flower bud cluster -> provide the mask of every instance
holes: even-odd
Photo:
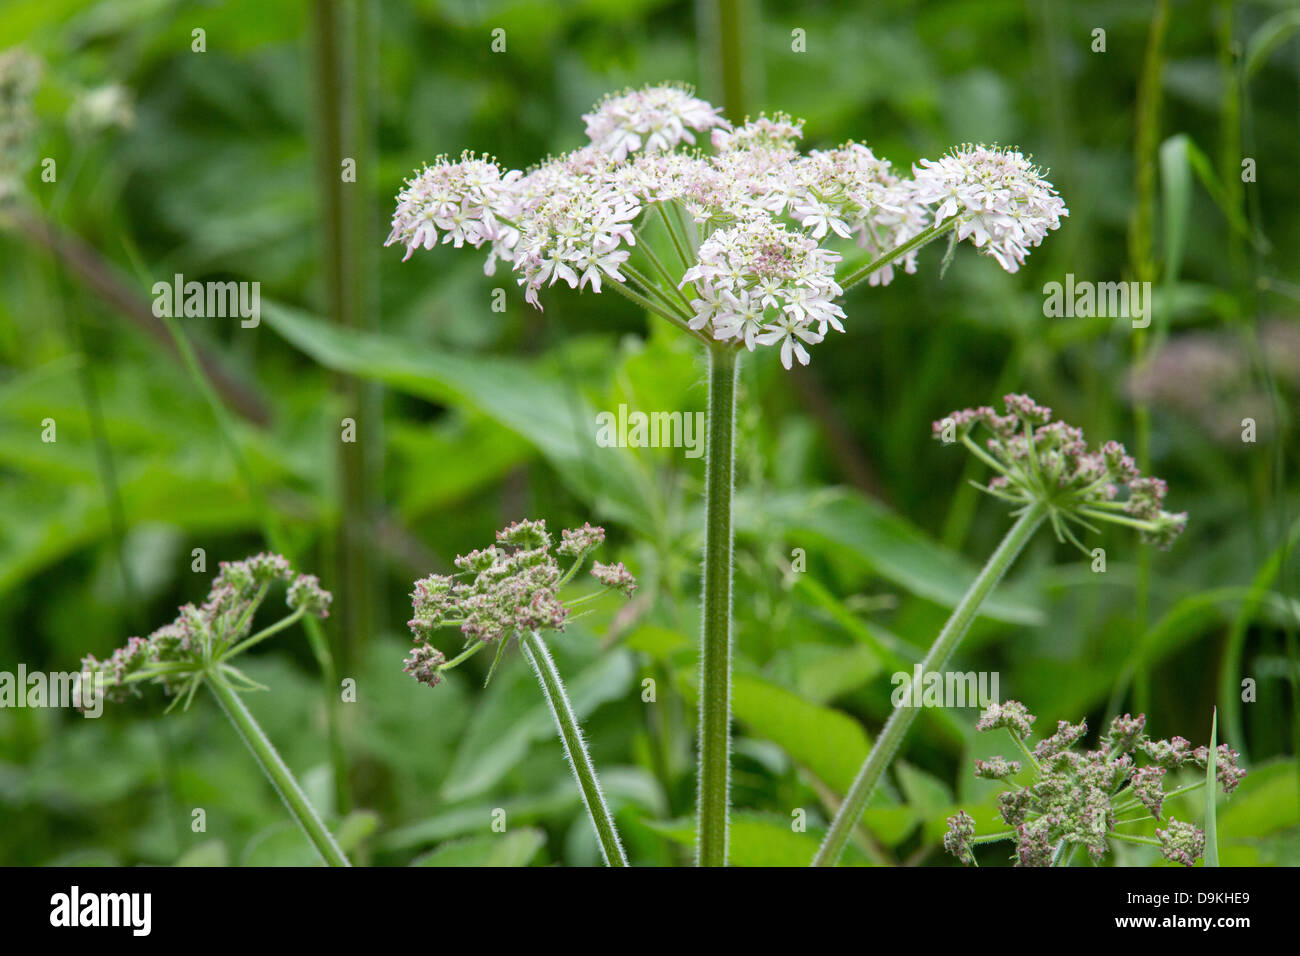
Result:
[[[436,630],[457,626],[470,646],[506,641],[523,631],[562,630],[570,612],[558,593],[593,552],[605,541],[604,529],[588,524],[562,531],[559,545],[555,545],[544,520],[523,520],[497,532],[496,543],[455,558],[456,575],[433,574],[416,582],[412,597],[414,615],[408,623],[416,645],[404,663],[404,670],[422,683],[435,686],[450,665],[443,654],[430,643]],[[595,562],[590,573],[606,588],[631,596],[637,582],[621,562],[610,566]],[[562,571],[557,557],[573,561],[568,571]]]
[[[1031,760],[1032,780],[1020,781],[1021,763],[999,756],[975,761],[975,776],[1003,781],[1009,788],[998,795],[999,814],[1014,843],[1013,858],[1017,866],[1047,866],[1062,861],[1077,845],[1085,848],[1095,863],[1103,858],[1114,842],[1128,835],[1117,828],[1137,822],[1133,812],[1144,810],[1156,821],[1162,821],[1168,771],[1186,765],[1205,771],[1209,748],[1192,748],[1186,739],[1150,740],[1145,733],[1145,715],[1115,717],[1096,750],[1079,752],[1078,746],[1087,734],[1086,722],[1058,721],[1056,732],[1029,748],[1028,740],[1035,717],[1016,701],[990,704],[975,726],[979,731],[1006,729]],[[1204,853],[1204,833],[1193,825],[1170,819],[1155,833],[1163,858],[1190,866]],[[974,820],[962,811],[950,819],[943,846],[964,863],[973,863]],[[1235,790],[1246,771],[1237,766],[1237,753],[1223,744],[1217,750],[1217,780],[1225,796]],[[1138,767],[1138,757],[1146,757],[1151,762]]]
[[[997,473],[982,490],[1019,506],[1044,503],[1059,537],[1083,547],[1069,527],[1072,523],[1091,529],[1096,521],[1129,525],[1139,529],[1143,540],[1167,550],[1186,527],[1187,513],[1171,513],[1162,509],[1168,486],[1160,479],[1141,476],[1135,462],[1119,442],[1109,441],[1096,450],[1090,449],[1080,428],[1052,419],[1052,410],[1019,393],[1004,396],[1005,416],[988,406],[957,410],[932,424],[933,436],[945,442],[960,441]],[[982,448],[972,438],[972,432],[982,425],[990,434]],[[1122,488],[1128,493],[1122,500],[1118,498]]]
[[[297,574],[282,555],[263,553],[239,561],[222,562],[204,603],[182,605],[175,620],[155,630],[148,638],[133,637],[103,662],[88,654],[82,661],[82,672],[102,675],[109,699],[121,700],[138,690],[138,680],[154,678],[172,695],[215,662],[227,658],[250,633],[255,613],[264,600],[272,583],[288,582],[286,603],[292,612],[326,618],[332,598],[313,575]]]

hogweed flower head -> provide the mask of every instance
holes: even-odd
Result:
[[[1159,845],[1163,857],[1191,867],[1204,851],[1205,834],[1192,825],[1170,819],[1154,839],[1135,837],[1123,828],[1147,819],[1143,812],[1159,822],[1169,793],[1164,789],[1169,770],[1184,765],[1205,769],[1209,748],[1192,749],[1184,738],[1151,742],[1145,735],[1145,715],[1115,717],[1096,750],[1080,752],[1077,747],[1087,734],[1086,722],[1058,721],[1056,732],[1030,748],[1026,743],[1035,717],[1015,700],[988,706],[975,726],[981,732],[1005,729],[1029,760],[1034,780],[1023,785],[1011,778],[1019,775],[1021,764],[1000,756],[975,760],[975,776],[1003,781],[1009,788],[998,795],[999,815],[1012,831],[988,839],[1013,839],[1013,858],[1018,866],[1059,865],[1078,845],[1085,848],[1095,863],[1102,860],[1115,840]],[[963,812],[950,819],[943,846],[964,863],[974,863],[974,822]],[[1234,790],[1246,772],[1236,765],[1237,754],[1225,746],[1220,746],[1218,784],[1226,796]],[[1179,794],[1204,785],[1204,771],[1199,782],[1179,789]],[[1138,767],[1137,757],[1144,757],[1152,762]]]
[[[415,582],[412,598],[414,615],[408,623],[415,643],[402,668],[419,682],[435,687],[446,672],[488,644],[498,644],[498,661],[508,642],[522,633],[564,629],[573,605],[587,597],[565,604],[559,591],[572,580],[591,553],[605,541],[605,529],[589,524],[563,530],[557,547],[543,519],[515,522],[497,533],[495,544],[455,557],[456,575],[433,574]],[[607,566],[595,561],[591,573],[606,588],[630,596],[637,586],[634,578],[621,562]],[[458,627],[465,640],[465,649],[450,661],[430,643],[437,630]],[[559,557],[572,562],[566,570],[560,567]]]
[[[572,289],[615,290],[705,341],[741,348],[775,347],[787,369],[810,360],[808,346],[821,343],[829,331],[843,332],[845,313],[835,300],[862,278],[877,286],[893,281],[895,269],[915,273],[919,247],[953,229],[1012,273],[1068,212],[1050,183],[1019,151],[964,145],[936,163],[924,160],[906,176],[861,142],[800,154],[803,122],[780,113],[760,116],[735,128],[684,85],[660,84],[610,95],[583,116],[589,144],[525,170],[505,169],[492,158],[465,152],[456,161],[443,156],[416,173],[399,194],[387,243],[404,246],[406,255],[441,244],[488,246],[487,274],[501,261],[509,263],[530,304],[541,309],[541,290],[562,281]],[[861,248],[871,258],[844,278],[835,273],[843,255],[836,243]],[[671,244],[656,252],[649,222],[662,226]]]
[[[959,811],[956,815],[948,818],[948,829],[943,838],[943,844],[946,850],[964,862],[973,862],[972,842],[975,831],[975,823],[973,818],[964,811]]]
[[[609,95],[589,113],[581,117],[586,123],[586,134],[597,149],[619,162],[638,150],[653,153],[671,150],[682,142],[695,143],[692,131],[701,132],[715,128],[729,129],[730,125],[711,104],[694,96],[689,87],[665,84]]]
[[[935,224],[955,216],[957,239],[968,240],[993,258],[1008,272],[1016,273],[1031,248],[1039,245],[1048,232],[1059,227],[1061,215],[1069,215],[1064,203],[1038,168],[1017,150],[967,144],[955,149],[938,161],[922,160],[915,174],[917,201],[934,205]]]
[[[204,675],[217,672],[246,689],[257,687],[230,664],[231,660],[305,615],[326,618],[332,598],[313,575],[297,574],[282,555],[262,553],[239,561],[221,562],[206,600],[201,605],[187,604],[179,609],[177,617],[145,638],[133,637],[103,662],[90,655],[82,659],[82,672],[101,675],[109,698],[119,701],[139,692],[140,683],[148,681],[161,684],[167,694],[188,702]],[[288,583],[286,603],[292,613],[256,634],[251,634],[254,616],[276,582]]]
[[[933,423],[933,435],[946,443],[960,442],[997,473],[981,490],[1024,509],[1035,504],[1045,505],[1059,540],[1067,540],[1086,552],[1070,525],[1095,530],[1094,522],[1109,522],[1139,529],[1142,539],[1166,550],[1186,527],[1187,513],[1172,513],[1162,509],[1168,486],[1158,478],[1142,477],[1135,462],[1120,443],[1110,440],[1098,449],[1090,449],[1081,429],[1052,418],[1052,410],[1019,393],[1004,396],[1007,415],[987,406],[957,410]],[[982,427],[989,433],[982,448],[974,439],[975,430]]]
[[[1191,867],[1205,851],[1205,834],[1202,829],[1192,824],[1171,819],[1168,828],[1155,830],[1160,843],[1161,854],[1165,859]]]

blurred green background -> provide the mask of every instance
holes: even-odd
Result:
[[[442,248],[406,262],[382,244],[400,182],[421,162],[469,147],[516,169],[585,142],[580,115],[607,91],[648,82],[687,80],[735,119],[767,109],[805,117],[808,148],[861,140],[902,169],[964,141],[1017,144],[1048,169],[1071,215],[1015,276],[962,248],[941,281],[938,250],[924,252],[919,274],[848,296],[848,332],[815,349],[812,367],[785,373],[770,349],[743,364],[739,423],[733,863],[804,864],[889,708],[890,674],[918,657],[1007,523],[1005,509],[968,486],[980,471],[929,437],[932,418],[1026,390],[1099,440],[1114,437],[1143,453],[1191,524],[1170,553],[1151,553],[1119,532],[1085,539],[1108,554],[1106,572],[1040,534],[968,638],[954,667],[999,673],[1001,696],[1023,700],[1044,724],[1145,711],[1151,733],[1207,743],[1216,704],[1220,739],[1242,751],[1251,774],[1218,815],[1224,864],[1300,864],[1297,686],[1295,400],[1300,384],[1300,17],[1291,2],[968,0],[803,3],[635,0],[344,3],[8,0],[0,12],[0,50],[20,46],[44,62],[15,182],[0,206],[0,669],[68,670],[172,619],[176,605],[203,597],[216,563],[276,545],[336,594],[326,631],[358,699],[338,706],[346,775],[332,771],[320,674],[299,630],[259,648],[247,671],[273,689],[248,703],[363,863],[595,864],[599,854],[533,678],[515,652],[485,690],[485,658],[430,691],[401,674],[411,584],[520,517],[545,517],[553,529],[592,520],[611,532],[602,560],[624,560],[643,584],[634,602],[587,615],[552,641],[635,864],[688,861],[694,785],[694,685],[703,464],[676,451],[597,448],[596,409],[704,409],[703,360],[690,341],[616,296],[549,294],[544,314],[527,307],[509,275],[483,276],[481,254]],[[209,699],[163,720],[157,691],[90,721],[63,710],[0,709],[0,863],[310,863],[314,855]],[[970,761],[1001,744],[974,736],[975,710],[925,711],[845,862],[952,865],[939,845],[945,818],[961,803],[988,832],[993,788],[973,778]],[[1156,284],[1155,321],[1139,336],[1123,320],[1043,318],[1043,285],[1069,274],[1094,281],[1147,280]],[[149,289],[179,272],[189,280],[260,281],[262,325],[245,330],[233,319],[154,320]],[[340,190],[340,157],[356,159],[357,182]],[[489,831],[495,808],[507,811],[507,837]],[[357,443],[338,440],[345,417],[357,421]],[[1257,420],[1257,442],[1241,441],[1242,418]],[[1115,862],[1152,863],[1139,846]]]

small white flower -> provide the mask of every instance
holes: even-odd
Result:
[[[782,314],[776,321],[764,327],[764,331],[757,337],[758,344],[771,345],[780,344],[780,355],[783,366],[788,370],[792,368],[792,356],[798,360],[801,365],[807,365],[811,358],[802,343],[817,344],[822,341],[823,335],[801,324],[789,314]]]

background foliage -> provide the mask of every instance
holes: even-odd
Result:
[[[733,862],[802,865],[889,709],[890,673],[909,669],[1007,523],[1005,511],[965,484],[979,472],[928,436],[932,418],[1024,389],[1097,437],[1142,444],[1192,524],[1172,552],[1144,556],[1131,536],[1106,533],[1107,572],[1042,534],[978,622],[955,667],[999,672],[1001,689],[1047,722],[1144,710],[1152,734],[1207,742],[1216,703],[1219,739],[1244,752],[1251,774],[1218,816],[1223,864],[1300,863],[1296,620],[1295,396],[1300,377],[1299,19],[1290,3],[957,0],[716,4],[650,0],[386,2],[359,8],[319,1],[8,0],[0,14],[0,49],[20,44],[46,61],[27,196],[0,216],[0,666],[65,671],[169,620],[178,604],[203,597],[216,562],[279,544],[337,594],[327,631],[358,700],[340,707],[348,779],[331,773],[319,672],[299,632],[258,649],[247,670],[274,690],[248,702],[328,815],[357,859],[380,864],[593,864],[599,855],[533,679],[515,653],[485,690],[478,659],[433,692],[401,674],[411,583],[525,515],[563,526],[591,519],[611,529],[606,559],[623,559],[643,582],[635,602],[584,616],[553,642],[635,863],[677,864],[689,859],[702,463],[676,451],[596,448],[596,409],[703,409],[703,364],[691,344],[615,296],[551,296],[540,314],[474,253],[400,254],[380,248],[400,180],[437,153],[485,150],[516,168],[584,142],[581,114],[607,90],[669,78],[690,81],[733,115],[780,109],[805,118],[809,147],[860,139],[902,168],[965,140],[1018,144],[1049,170],[1072,215],[1017,276],[960,253],[941,282],[936,249],[923,253],[921,274],[849,296],[849,331],[816,350],[812,368],[787,374],[770,353],[743,364],[739,430]],[[163,721],[152,695],[91,721],[58,710],[0,710],[0,861],[7,863],[309,863],[313,855],[209,699]],[[950,864],[937,842],[958,802],[989,828],[991,790],[972,778],[975,710],[926,711],[845,861]],[[216,406],[147,314],[151,284],[175,275],[261,282],[263,324],[181,319],[174,329],[225,371]],[[1147,278],[1157,283],[1155,323],[1139,337],[1123,321],[1043,318],[1043,284],[1071,274],[1096,281]],[[89,131],[66,120],[85,90],[122,83],[135,102],[131,127]],[[354,194],[336,210],[330,115],[360,165]],[[718,7],[741,10],[737,45],[716,27]],[[357,418],[359,444],[339,447],[339,420]],[[508,837],[488,831],[494,807],[507,810]],[[39,157],[57,159],[57,183],[41,182]],[[1239,440],[1244,416],[1260,422],[1256,444]],[[1241,703],[1241,679],[1257,680],[1257,702]],[[39,440],[44,418],[57,420],[57,443]],[[206,550],[209,572],[191,571],[193,548]],[[1256,160],[1257,182],[1242,183],[1242,157]],[[494,287],[507,287],[505,312],[490,309]],[[506,29],[507,52],[490,51],[495,27]],[[193,808],[206,809],[206,833],[190,829]],[[206,53],[191,52],[194,28],[206,30]],[[794,29],[806,31],[807,53],[791,52]],[[1118,863],[1152,862],[1138,847]]]

